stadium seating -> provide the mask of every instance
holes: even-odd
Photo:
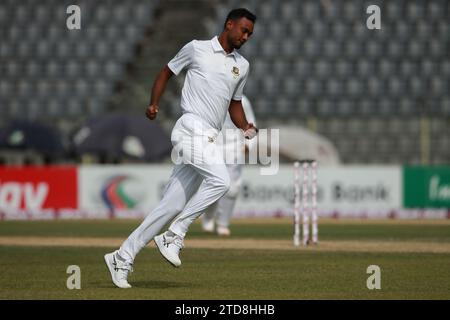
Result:
[[[423,1],[419,0],[388,1],[316,0],[227,0],[212,2],[204,1],[203,5],[213,7],[214,15],[204,16],[199,28],[207,27],[208,37],[219,34],[228,11],[234,7],[247,7],[259,17],[253,37],[240,51],[251,63],[250,77],[245,92],[253,103],[260,126],[273,126],[287,121],[302,124],[313,118],[316,122],[315,130],[333,141],[338,148],[344,163],[419,163],[425,159],[432,163],[448,163],[450,159],[450,49],[450,3],[446,0]],[[106,112],[117,84],[121,82],[133,87],[129,96],[116,99],[116,108],[129,108],[132,94],[140,97],[137,106],[147,102],[149,82],[163,61],[167,61],[185,39],[186,33],[192,38],[194,24],[187,24],[185,29],[170,33],[166,36],[180,41],[166,41],[166,47],[150,50],[151,40],[144,43],[142,51],[148,54],[139,60],[135,54],[136,45],[142,42],[146,28],[151,26],[155,11],[174,10],[177,1],[139,0],[130,1],[110,0],[80,0],[76,2],[82,9],[82,30],[70,31],[65,28],[67,6],[76,3],[64,0],[2,0],[0,4],[0,58],[1,62],[0,95],[1,124],[15,117],[34,118],[68,125],[80,122],[90,116]],[[368,30],[366,26],[366,7],[372,4],[379,5],[382,12],[382,30]],[[166,97],[171,102],[163,115],[171,122],[180,114],[178,103],[179,93],[169,88]],[[129,62],[147,78],[140,83],[129,81]],[[182,20],[182,10],[172,15]],[[419,145],[428,138],[429,148]],[[183,82],[178,78],[175,82],[179,89]]]
[[[252,39],[240,50],[251,62],[251,70],[246,93],[254,103],[255,113],[261,123],[273,124],[294,117],[301,118],[316,117],[318,132],[330,138],[337,146],[345,163],[419,163],[423,157],[420,145],[421,136],[429,136],[431,145],[429,159],[430,163],[448,163],[450,159],[450,148],[448,130],[438,130],[434,126],[450,127],[449,111],[450,65],[449,45],[450,23],[450,3],[444,0],[428,1],[358,1],[344,0],[322,1],[309,0],[301,1],[290,0],[282,1],[265,0],[259,1],[246,1],[230,0],[217,7],[218,20],[225,18],[228,8],[237,7],[247,7],[257,15],[258,19]],[[382,30],[370,30],[366,28],[366,8],[373,3],[381,7],[382,14]],[[422,117],[432,120],[429,127],[419,125]],[[210,30],[211,35],[220,33],[220,25]]]
[[[2,32],[2,40],[0,44],[0,57],[3,70],[0,85],[0,91],[2,115],[9,115],[1,121],[6,124],[9,117],[17,116],[48,121],[65,121],[71,123],[105,111],[115,84],[125,73],[125,66],[133,57],[135,47],[143,36],[145,27],[149,24],[158,1],[137,0],[132,2],[116,0],[88,1],[63,1],[53,0],[33,1],[29,0],[17,1],[5,0],[0,3],[0,25]],[[67,30],[65,21],[69,16],[66,12],[67,6],[77,4],[81,9],[81,30]]]

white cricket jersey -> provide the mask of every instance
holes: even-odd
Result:
[[[221,131],[231,100],[242,100],[243,90],[248,76],[249,68],[249,62],[235,50],[228,54],[224,50],[218,40],[217,35],[213,39],[204,41],[194,40],[185,45],[167,65],[176,76],[185,68],[187,68],[187,73],[182,91],[181,106],[183,114],[190,113],[199,117],[210,126],[219,131]]]

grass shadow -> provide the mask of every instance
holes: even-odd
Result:
[[[131,283],[133,287],[140,288],[165,289],[174,288],[191,288],[195,286],[191,283],[184,282],[164,281],[155,280],[151,280],[149,281],[139,281],[133,282]]]
[[[133,288],[137,288],[158,289],[183,288],[191,288],[195,286],[194,284],[185,282],[163,281],[156,280],[142,281],[132,281],[131,279],[130,283]],[[89,283],[93,286],[97,288],[117,288],[112,282],[101,282],[95,282]]]

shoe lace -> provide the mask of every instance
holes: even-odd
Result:
[[[180,250],[183,248],[184,248],[184,243],[182,238],[177,236],[176,235],[173,239],[173,243],[177,246],[178,246]]]
[[[134,270],[131,263],[124,262],[120,261],[116,261],[117,264],[116,269],[117,267],[118,271],[122,271],[126,276],[128,273],[129,272],[133,272]]]

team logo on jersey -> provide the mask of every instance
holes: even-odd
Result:
[[[238,77],[240,72],[238,67],[233,67],[231,72],[232,72],[234,77],[236,78]]]

